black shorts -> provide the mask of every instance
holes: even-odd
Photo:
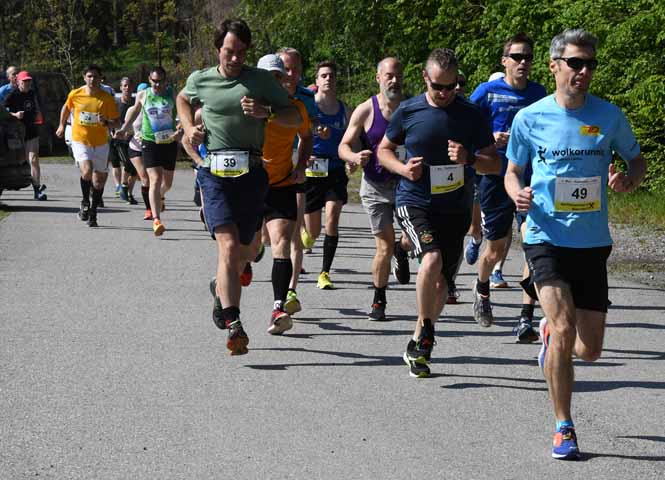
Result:
[[[459,214],[438,214],[427,207],[399,206],[396,211],[398,220],[402,229],[408,236],[414,248],[414,252],[419,258],[425,253],[430,251],[439,250],[443,258],[442,272],[448,281],[454,277],[464,246],[464,239],[471,222],[470,212]]]
[[[112,140],[110,144],[110,150],[109,157],[114,169],[123,166],[127,174],[131,176],[136,176],[137,172],[130,160],[129,150],[129,142],[124,141]]]
[[[214,231],[216,227],[232,224],[237,225],[240,243],[248,246],[252,241],[256,232],[261,228],[263,220],[263,210],[268,187],[268,176],[266,171],[260,167],[250,169],[249,173],[235,178],[222,178],[212,175],[209,169],[199,168],[197,172],[197,180],[199,184],[207,227],[214,239]]]
[[[486,212],[481,209],[481,226],[482,232],[485,238],[492,241],[502,239],[509,235],[511,231],[516,209],[513,204],[513,206],[503,209]]]
[[[577,308],[603,312],[607,312],[608,302],[608,295],[607,260],[612,250],[611,246],[588,248],[574,248],[558,247],[545,242],[540,244],[524,244],[523,246],[532,281],[539,285],[555,280],[562,281],[569,285],[573,296],[574,303]]]
[[[178,146],[177,142],[173,142],[166,144],[156,144],[156,143],[144,140],[143,143],[143,163],[145,168],[152,168],[161,167],[165,170],[171,171],[175,170],[176,161],[178,150]]]
[[[348,200],[348,195],[347,190],[348,178],[344,168],[338,168],[328,172],[328,177],[311,178],[307,178],[305,184],[306,202],[305,213],[310,213],[321,210],[328,201],[340,201],[345,205]]]
[[[277,188],[270,187],[266,197],[263,218],[267,221],[275,219],[284,219],[293,221],[297,221],[297,213],[296,186],[293,185],[289,186]]]
[[[133,158],[141,157],[143,156],[143,152],[141,151],[135,150],[131,148],[129,148],[128,151],[128,156],[130,159]]]

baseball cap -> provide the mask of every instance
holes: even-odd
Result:
[[[148,88],[150,86],[146,83],[140,83],[137,87],[137,92],[139,92]]]
[[[32,78],[28,72],[26,71],[20,71],[17,75],[17,80],[19,81],[32,80]]]
[[[493,72],[489,77],[488,81],[491,81],[489,82],[505,77],[505,74],[502,72]]]
[[[257,64],[257,68],[270,71],[277,71],[285,75],[284,65],[282,59],[278,55],[274,54],[269,54],[260,58]]]

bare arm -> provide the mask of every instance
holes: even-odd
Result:
[[[189,99],[184,93],[184,89],[179,92],[176,98],[176,106],[178,114],[184,133],[184,137],[186,136],[192,146],[197,146],[205,141],[205,133],[203,125],[194,125],[194,111]]]
[[[411,157],[406,164],[402,163],[398,158],[395,152],[398,145],[392,142],[384,135],[384,136],[377,150],[377,156],[380,164],[385,168],[392,172],[400,175],[412,181],[417,181],[422,174],[422,163],[423,157]]]
[[[523,169],[511,161],[509,161],[506,173],[504,179],[504,184],[506,191],[515,204],[517,211],[524,212],[529,210],[533,197],[533,192],[530,186],[525,187],[523,183]]]
[[[358,152],[354,152],[354,148],[359,144],[361,135],[364,130],[364,126],[370,111],[367,101],[358,106],[351,116],[348,122],[348,126],[345,132],[338,148],[338,155],[342,160],[351,164],[363,166],[371,159],[372,150],[362,150]]]
[[[61,110],[60,115],[59,126],[57,130],[56,131],[56,135],[60,138],[62,138],[64,134],[66,122],[70,114],[70,111],[66,104],[64,104]]]
[[[647,160],[640,154],[631,161],[626,163],[629,165],[627,173],[616,171],[614,164],[610,164],[609,169],[608,185],[616,192],[630,192],[634,190],[640,185],[646,174],[647,166]]]
[[[122,135],[128,131],[142,109],[145,96],[145,90],[138,93],[135,101],[134,105],[127,110],[125,117],[124,122],[118,133],[122,132]]]

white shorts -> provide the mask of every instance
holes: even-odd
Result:
[[[109,144],[107,143],[97,147],[93,147],[74,141],[73,141],[71,146],[74,158],[77,165],[84,161],[91,161],[93,166],[93,171],[100,172],[107,172],[108,170]]]
[[[26,141],[25,143],[26,157],[27,157],[29,153],[39,153],[39,136],[34,138]]]

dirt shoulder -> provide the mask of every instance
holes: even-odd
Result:
[[[665,288],[665,229],[648,228],[643,226],[625,225],[610,225],[611,233],[614,241],[613,250],[608,262],[609,275],[622,277],[635,282],[660,288]]]

